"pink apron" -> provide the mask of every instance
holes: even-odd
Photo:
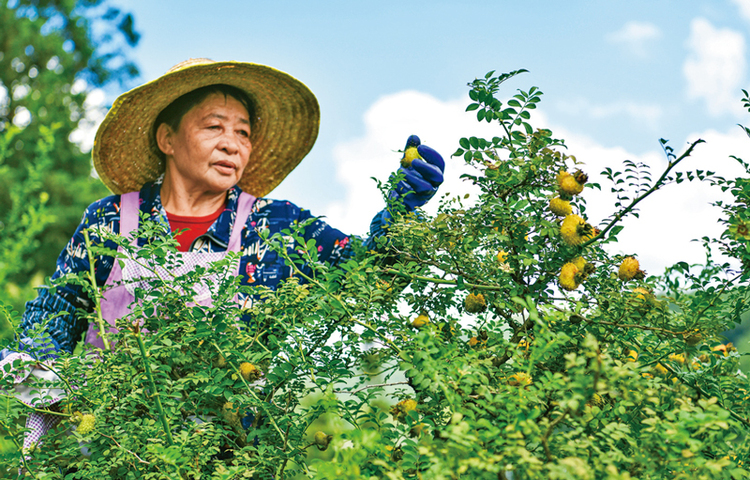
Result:
[[[115,321],[129,313],[133,302],[135,288],[139,286],[141,279],[153,277],[154,273],[130,259],[125,259],[123,268],[120,267],[120,262],[116,261],[105,284],[105,290],[101,304],[102,317],[110,324],[109,332],[115,332]],[[167,281],[191,271],[197,266],[208,268],[212,263],[223,259],[227,252],[239,252],[241,247],[241,233],[251,212],[256,197],[243,192],[239,197],[236,215],[226,252],[205,253],[189,252],[178,252],[174,255],[180,255],[183,263],[179,268],[167,270],[158,268],[159,275]],[[120,224],[120,235],[129,237],[137,230],[139,217],[139,191],[121,195]],[[211,277],[196,285],[192,294],[193,300],[196,304],[211,305],[211,288],[218,279]],[[99,335],[98,326],[91,321],[85,338],[85,342],[99,348],[104,348],[103,342]],[[239,273],[239,262],[233,273],[236,277]],[[131,244],[136,246],[137,238],[133,238]]]

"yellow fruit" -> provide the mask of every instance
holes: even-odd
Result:
[[[583,190],[583,185],[578,182],[575,178],[569,175],[563,179],[560,183],[560,192],[571,196],[580,194]]]
[[[415,318],[413,320],[411,324],[414,328],[420,328],[422,327],[430,322],[429,318],[426,313],[423,312]]]
[[[90,433],[94,430],[96,422],[96,417],[92,414],[85,414],[81,416],[80,421],[76,430],[78,434],[82,435],[86,435]]]
[[[322,431],[317,431],[314,435],[313,442],[319,450],[323,451],[328,448],[329,444],[333,437],[332,435],[328,435]]]
[[[661,375],[665,375],[669,374],[669,372],[661,363],[657,363],[654,368],[654,370],[657,374]]]
[[[574,214],[566,216],[562,223],[560,230],[561,235],[565,243],[572,246],[579,245],[592,238],[598,233],[598,229],[593,228],[592,226],[585,222],[583,218]]]
[[[627,361],[632,362],[636,362],[639,356],[639,355],[638,351],[630,349],[629,348],[626,352]]]
[[[566,216],[572,214],[572,207],[569,201],[564,200],[558,197],[557,197],[550,200],[549,204],[549,208],[552,213],[558,216]]]
[[[619,268],[618,273],[618,277],[623,281],[628,281],[634,278],[638,275],[639,269],[639,263],[637,259],[631,256],[624,259]]]
[[[406,417],[409,412],[416,410],[417,406],[417,402],[412,399],[406,399],[399,402],[391,408],[390,412],[394,419],[400,422],[405,422]]]
[[[261,374],[260,370],[254,365],[248,362],[242,362],[239,367],[240,373],[245,380],[250,382],[255,381],[259,379]]]
[[[524,372],[520,372],[514,374],[509,377],[508,382],[509,386],[529,386],[532,382],[532,377]]]
[[[559,277],[559,283],[562,289],[571,291],[576,289],[579,285],[577,278],[579,271],[575,264],[571,263],[566,263],[562,268]]]
[[[648,298],[653,296],[651,292],[650,291],[646,289],[641,287],[636,287],[638,288],[633,289],[633,293],[636,294],[636,298],[641,300],[645,300]]]
[[[685,363],[685,356],[682,354],[670,354],[668,357],[670,361],[671,361],[678,363],[683,364]]]
[[[501,263],[507,262],[506,261],[508,257],[508,253],[503,250],[500,250],[497,255],[496,259]]]
[[[562,170],[560,170],[556,178],[557,182],[559,186],[562,186],[562,183],[568,178],[572,178],[571,174],[566,171]]]
[[[584,272],[585,267],[587,263],[584,257],[580,256],[576,258],[570,263],[572,263],[577,267],[580,272]]]
[[[464,307],[467,312],[472,313],[478,313],[482,312],[487,309],[487,305],[484,297],[481,293],[477,294],[470,293],[466,298],[464,302]]]
[[[419,155],[417,147],[408,147],[405,151],[403,156],[401,160],[401,165],[406,168],[410,167],[413,160],[417,158],[421,158],[421,156]]]

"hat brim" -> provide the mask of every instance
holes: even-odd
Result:
[[[165,169],[152,133],[154,122],[161,111],[180,96],[201,87],[216,84],[226,84],[243,89],[254,103],[255,111],[251,133],[252,151],[249,162],[238,184],[243,190],[257,197],[266,196],[296,167],[312,148],[318,134],[320,113],[317,99],[304,84],[287,74],[267,66],[240,62],[213,62],[195,64],[173,71],[123,94],[116,99],[97,131],[92,153],[94,166],[101,180],[115,195],[138,190],[147,182],[154,181]]]

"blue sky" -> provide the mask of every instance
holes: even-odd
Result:
[[[178,62],[194,56],[261,63],[283,70],[306,83],[319,99],[322,114],[320,136],[312,153],[271,196],[290,200],[330,219],[331,224],[351,233],[363,234],[373,213],[383,206],[370,176],[384,177],[397,166],[397,150],[412,132],[449,157],[461,136],[494,134],[462,111],[468,102],[466,83],[490,70],[503,72],[524,68],[531,71],[505,84],[504,97],[537,85],[545,94],[534,123],[567,140],[570,152],[588,164],[586,168],[593,176],[605,166],[618,167],[624,159],[648,162],[655,170],[664,164],[657,139],[666,137],[677,151],[700,136],[709,140],[689,166],[736,173],[727,157],[731,153],[750,160],[750,139],[744,138],[736,123],[750,124],[750,115],[740,109],[741,88],[750,88],[747,66],[750,25],[750,0],[513,2],[507,1],[287,1],[265,2],[252,1],[120,0],[112,3],[134,14],[141,40],[133,55],[143,74],[138,83],[156,78]],[[653,270],[678,260],[701,261],[702,252],[690,239],[717,232],[716,213],[705,206],[714,194],[707,189],[680,186],[671,194],[659,193],[622,235],[622,251],[639,254]],[[594,224],[611,212],[611,197],[591,193],[589,218]],[[462,162],[449,159],[443,192],[462,193],[466,187],[457,180]]]

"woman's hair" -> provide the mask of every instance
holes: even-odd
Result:
[[[160,112],[156,119],[152,128],[152,139],[156,139],[156,132],[161,124],[167,124],[173,131],[177,131],[184,115],[194,107],[199,104],[209,96],[216,93],[224,95],[224,97],[231,97],[241,103],[248,110],[250,126],[252,128],[255,117],[254,103],[248,94],[241,89],[230,85],[222,84],[213,84],[196,89],[185,94],[179,97]],[[164,160],[164,154],[157,148],[159,154]]]

